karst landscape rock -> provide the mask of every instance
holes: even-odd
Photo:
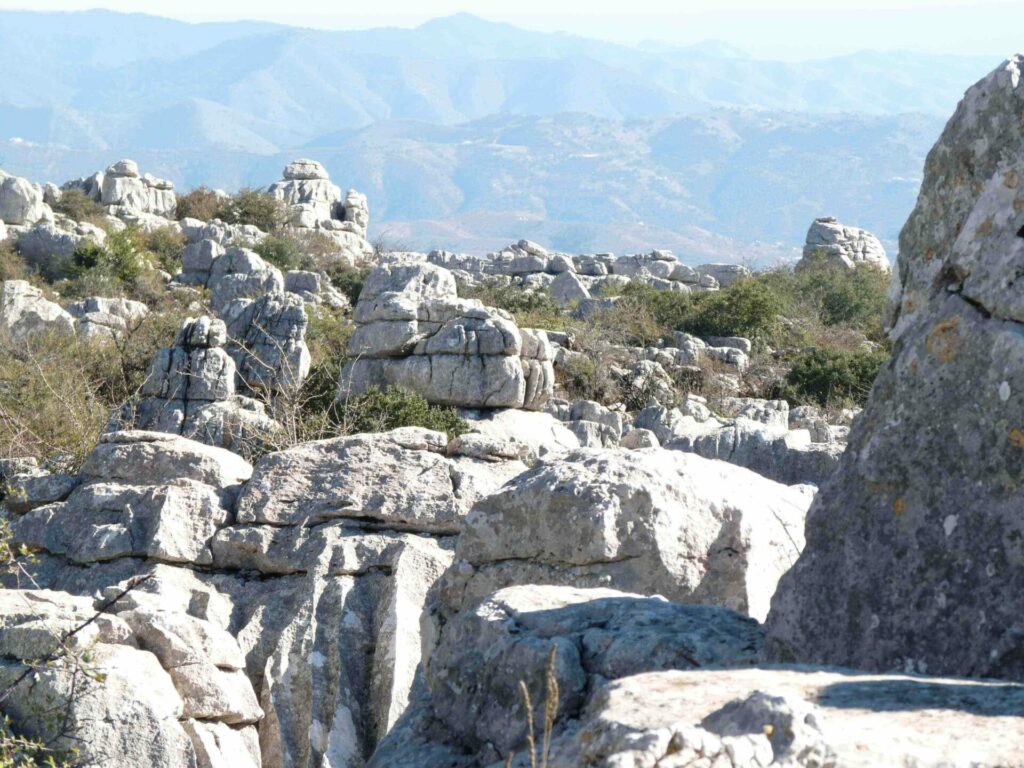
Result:
[[[969,90],[927,160],[921,192],[893,265],[873,234],[826,216],[812,222],[800,264],[767,274],[732,264],[692,263],[670,252],[566,254],[525,239],[485,255],[386,248],[367,240],[371,200],[335,184],[317,159],[296,159],[260,190],[182,192],[127,159],[57,187],[0,172],[0,268],[20,264],[0,286],[0,360],[15,376],[0,376],[0,560],[0,746],[21,735],[80,764],[127,768],[683,768],[1024,766],[1024,303],[1017,282],[1024,273],[1024,56],[1013,57]],[[815,280],[830,289],[813,321],[777,299],[785,289],[806,296]],[[861,326],[835,306],[854,287],[876,302]],[[889,291],[884,337],[879,299]]]

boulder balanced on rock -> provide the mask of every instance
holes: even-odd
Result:
[[[780,584],[768,622],[772,651],[776,659],[834,663],[881,671],[897,668],[921,672],[1021,679],[1024,674],[1024,602],[1024,517],[1024,295],[1013,276],[1024,273],[1024,83],[1024,56],[1017,55],[968,91],[929,157],[918,203],[902,232],[893,319],[894,353],[877,378],[868,403],[851,430],[849,448],[809,512],[806,551]]]
[[[430,402],[472,408],[510,407],[540,410],[553,392],[552,350],[544,332],[518,328],[507,312],[483,306],[479,301],[458,299],[453,275],[441,267],[408,259],[382,264],[367,278],[354,314],[357,329],[349,342],[348,353],[352,359],[342,370],[339,395],[359,394],[373,387],[400,386],[419,393]]]
[[[841,224],[836,218],[832,217],[817,218],[809,229],[803,251],[803,263],[821,253],[831,263],[852,269],[859,264],[871,264],[887,272],[891,269],[885,250],[878,238],[866,230]]]

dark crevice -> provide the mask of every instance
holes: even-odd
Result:
[[[1024,238],[1024,226],[1022,226],[1016,233],[1017,237]]]

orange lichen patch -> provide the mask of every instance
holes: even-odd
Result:
[[[915,304],[911,298],[906,298],[902,303],[902,312],[908,314],[914,311]]]
[[[907,502],[903,497],[899,497],[894,501],[892,506],[894,515],[898,517],[902,516],[906,512],[907,506]]]
[[[987,236],[991,234],[994,228],[994,217],[989,215],[976,229],[975,234],[979,236]]]
[[[923,258],[926,263],[930,263],[934,259],[935,255],[935,247],[929,247],[925,252]]]
[[[1019,213],[1024,210],[1024,199],[1018,196],[1013,199],[1013,207],[1015,212]]]
[[[1016,170],[1010,170],[1004,177],[1003,184],[1010,189],[1016,189],[1019,184],[1019,175]]]
[[[960,317],[956,316],[938,323],[933,327],[926,340],[926,349],[941,362],[950,362],[956,358],[961,344],[959,332]]]
[[[963,222],[958,222],[955,228],[955,232],[956,236],[959,236],[962,230]]]
[[[1024,449],[1024,429],[1017,427],[1009,429],[1008,438],[1012,447],[1019,449]]]

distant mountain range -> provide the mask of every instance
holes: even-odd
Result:
[[[285,160],[308,154],[325,163],[338,183],[368,192],[375,229],[411,246],[478,250],[525,235],[570,250],[672,247],[688,258],[769,259],[792,253],[813,216],[833,213],[892,240],[913,204],[924,155],[964,89],[999,62],[971,57],[875,52],[800,63],[757,61],[721,43],[683,48],[629,47],[562,34],[536,33],[462,14],[435,20],[416,28],[331,32],[246,22],[194,25],[148,16],[96,11],[72,14],[0,12],[0,45],[6,65],[0,85],[0,168],[54,182],[89,173],[124,155],[186,187],[202,183],[229,188],[276,180]]]

